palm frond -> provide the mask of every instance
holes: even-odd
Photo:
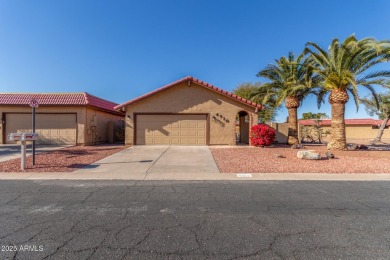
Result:
[[[359,95],[357,91],[357,89],[353,88],[348,88],[347,91],[350,92],[353,97],[356,107],[356,111],[360,110],[359,109],[360,102]]]
[[[273,95],[276,105],[281,105],[288,97],[292,97],[302,101],[307,96],[311,94],[315,94],[315,89],[319,87],[322,83],[321,81],[322,77],[316,73],[317,66],[312,56],[308,56],[305,51],[301,52],[297,57],[291,50],[286,57],[282,57],[276,60],[274,64],[269,64],[256,75],[266,78],[272,82],[268,86],[272,88]]]

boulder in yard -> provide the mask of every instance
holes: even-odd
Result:
[[[316,160],[322,159],[321,158],[320,153],[318,151],[312,150],[301,150],[297,152],[297,157],[301,159]]]
[[[347,144],[347,150],[359,150],[359,148],[357,144],[356,144],[351,143]]]
[[[293,149],[304,149],[304,146],[301,144],[294,144],[290,147]]]
[[[326,154],[325,154],[328,159],[334,159],[335,158],[334,154],[329,151],[327,151]]]
[[[362,144],[360,145],[359,146],[359,150],[368,150],[368,146]]]
[[[347,150],[366,150],[369,148],[365,145],[361,144],[356,144],[351,143],[347,144]]]

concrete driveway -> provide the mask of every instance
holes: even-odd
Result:
[[[21,145],[19,144],[4,144],[0,145],[0,162],[18,158],[20,158],[21,154]],[[64,148],[65,147],[69,147],[69,145],[64,146],[48,145],[36,145],[36,154]],[[27,144],[27,156],[31,154],[32,154],[32,144]]]
[[[165,179],[164,175],[167,173],[179,175],[178,177],[188,174],[195,176],[199,174],[199,179],[206,174],[218,174],[219,170],[208,147],[206,146],[133,146],[90,165],[73,173],[81,177],[83,173],[94,174],[98,177],[109,176],[115,177],[132,175],[138,179]]]

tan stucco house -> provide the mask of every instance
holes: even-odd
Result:
[[[38,100],[39,106],[36,110],[36,131],[40,137],[37,143],[44,144],[90,145],[112,141],[114,128],[122,123],[124,119],[124,113],[113,109],[117,104],[92,95],[87,93],[0,93],[0,143],[5,144],[16,143],[6,139],[9,133],[20,132],[31,132],[32,128],[32,110],[29,104],[32,98]]]
[[[244,143],[249,143],[249,135],[250,127],[258,123],[257,112],[262,106],[221,89],[198,79],[188,76],[144,95],[114,107],[119,111],[125,112],[126,132],[125,143],[131,145],[227,145],[235,145],[237,141]],[[239,133],[236,133],[236,121],[240,124]]]

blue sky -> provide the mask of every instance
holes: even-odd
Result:
[[[87,92],[120,103],[186,76],[190,75],[229,91],[244,82],[265,81],[255,75],[263,68],[277,58],[287,55],[289,51],[300,52],[307,41],[313,41],[326,48],[334,37],[342,39],[353,33],[359,38],[371,36],[381,40],[390,38],[390,1],[386,0],[341,0],[313,1],[308,0],[262,1],[195,0],[115,1],[83,0],[33,0],[0,0],[0,92]],[[352,99],[347,105],[346,118],[368,117],[362,106],[357,114]],[[299,115],[303,112],[317,112],[314,99],[309,96],[299,110]],[[283,122],[288,114],[283,109],[277,119]],[[320,111],[330,115],[330,107],[326,103]],[[390,63],[381,67],[390,69]],[[367,92],[361,91],[363,97]]]

